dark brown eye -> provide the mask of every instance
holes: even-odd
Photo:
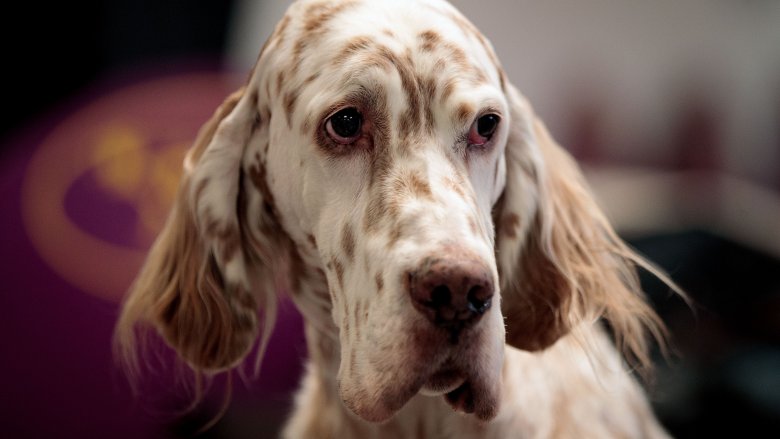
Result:
[[[363,118],[356,108],[345,108],[332,115],[326,122],[325,128],[329,137],[336,142],[342,144],[349,144],[354,142],[360,137]]]
[[[468,144],[475,146],[481,146],[488,142],[497,129],[501,118],[498,115],[490,113],[492,114],[486,114],[478,118],[473,124],[470,130],[468,138]]]

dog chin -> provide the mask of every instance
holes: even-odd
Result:
[[[460,387],[466,380],[466,375],[463,373],[456,370],[448,369],[450,370],[443,370],[434,374],[423,386],[420,391],[421,394],[427,396],[438,396],[446,394]]]
[[[490,420],[496,416],[498,409],[500,377],[481,374],[469,376],[463,372],[452,369],[443,369],[426,378],[418,378],[402,383],[397,381],[392,384],[379,389],[372,386],[348,385],[341,384],[340,391],[343,402],[354,414],[366,421],[380,423],[390,420],[410,399],[419,394],[429,397],[442,397],[454,410],[467,414],[472,414],[482,421]]]
[[[380,360],[358,363],[356,368],[342,366],[339,371],[339,392],[344,405],[360,418],[370,422],[383,422],[389,419],[415,396],[441,397],[456,411],[471,414],[484,422],[496,416],[500,399],[501,371],[503,360],[503,341],[502,322],[498,314],[495,322],[489,321],[482,329],[465,333],[456,346],[442,333],[425,328],[416,332],[415,343],[406,347],[410,350],[396,358],[390,354]],[[368,365],[381,365],[378,369]],[[349,354],[342,354],[344,358],[349,358]]]
[[[345,406],[357,416],[368,422],[381,423],[388,420],[396,413],[413,397],[419,392],[423,385],[422,380],[405,383],[397,383],[377,387],[366,382],[360,384],[354,383],[347,384],[342,380],[339,386],[340,396]]]
[[[477,373],[471,376],[448,370],[434,375],[421,390],[420,394],[434,396],[443,396],[444,400],[455,410],[467,414],[473,414],[481,420],[486,421],[496,416],[498,410],[499,392],[500,387],[499,383],[500,377],[487,373]]]

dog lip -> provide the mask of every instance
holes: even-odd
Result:
[[[339,383],[339,389],[341,398],[346,407],[356,415],[369,422],[380,423],[388,420],[410,400],[415,395],[419,392],[423,385],[421,380],[416,380],[403,385],[384,389],[378,396],[370,394],[365,388],[353,388],[345,392],[345,388]]]
[[[468,381],[464,381],[462,384],[453,390],[445,394],[444,399],[451,405],[454,410],[470,414],[475,412],[475,402],[474,393],[471,385]]]
[[[419,392],[422,394],[428,396],[437,396],[446,394],[453,391],[463,384],[466,379],[466,375],[462,372],[453,368],[446,368],[434,373],[426,382]]]

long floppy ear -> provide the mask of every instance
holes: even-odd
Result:
[[[247,223],[247,181],[242,163],[248,143],[253,137],[268,134],[257,117],[256,100],[248,98],[241,89],[227,98],[201,130],[184,163],[184,172],[175,204],[163,229],[152,248],[124,303],[115,333],[115,344],[119,357],[132,372],[137,369],[137,327],[145,325],[155,328],[186,362],[196,370],[217,371],[232,367],[246,356],[258,336],[258,306],[264,310],[266,323],[273,320],[274,290],[262,280],[271,277],[250,242],[257,240]],[[258,193],[253,193],[252,197],[263,197]]]
[[[662,322],[648,305],[640,288],[635,267],[639,265],[650,270],[674,287],[666,277],[629,248],[616,234],[595,201],[578,167],[571,156],[554,141],[544,125],[534,114],[527,102],[514,88],[510,87],[511,120],[513,124],[506,149],[507,176],[505,189],[493,212],[497,231],[497,253],[502,290],[502,309],[507,323],[507,343],[521,349],[534,351],[547,348],[581,322],[593,322],[601,318],[607,321],[629,361],[643,365],[648,364],[647,339],[648,332],[662,342],[665,332]]]

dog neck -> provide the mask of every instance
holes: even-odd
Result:
[[[519,437],[612,437],[621,436],[663,438],[667,437],[653,420],[650,408],[636,382],[623,371],[620,357],[606,334],[596,325],[588,322],[575,330],[583,337],[589,337],[602,354],[600,361],[593,362],[575,335],[569,335],[543,353],[529,353],[510,348],[506,349],[501,379],[503,384],[500,413],[492,422],[481,422],[472,416],[465,416],[452,410],[440,396],[415,395],[392,419],[380,424],[373,424],[360,419],[346,408],[340,398],[337,377],[340,360],[340,343],[307,321],[305,328],[309,359],[296,401],[296,407],[282,434],[283,438],[318,437],[363,437],[386,438],[409,437],[471,437],[494,438]],[[627,401],[626,405],[603,410],[616,399]],[[611,422],[603,423],[589,421],[608,414]]]

